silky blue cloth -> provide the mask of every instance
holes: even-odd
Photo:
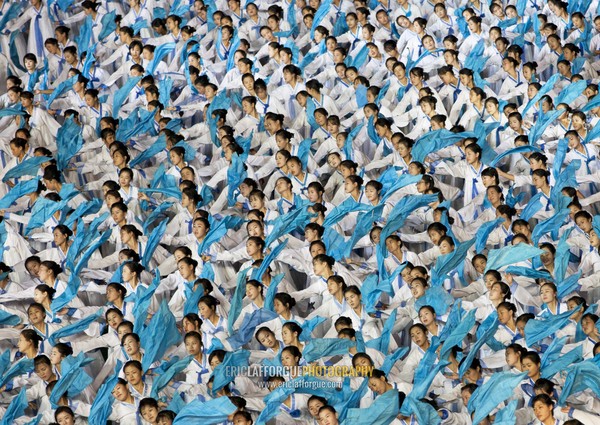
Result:
[[[232,296],[228,317],[228,329],[230,334],[234,333],[233,326],[240,314],[243,306],[243,299],[245,295],[246,284],[247,280],[247,275],[252,268],[247,268],[238,272],[236,288],[233,297]]]
[[[0,200],[0,209],[6,209],[10,207],[15,201],[23,196],[30,194],[37,191],[38,186],[39,178],[37,178],[30,180],[22,181],[18,183],[5,195]]]
[[[211,375],[214,379],[212,386],[212,396],[216,398],[216,393],[230,383],[233,382],[242,367],[247,367],[249,364],[250,352],[246,350],[238,350],[238,351],[226,353],[222,363],[215,367]]]
[[[498,249],[489,251],[487,263],[485,271],[486,272],[490,270],[498,270],[507,265],[518,263],[534,257],[536,257],[544,253],[544,251],[540,249],[524,243],[520,243],[516,245],[511,245]]]
[[[168,222],[166,221],[161,221],[159,225],[152,231],[148,238],[145,251],[143,252],[142,259],[142,265],[147,268],[150,264],[150,262],[155,251],[158,247],[166,231],[167,226]]]
[[[388,425],[394,420],[399,413],[399,394],[397,390],[392,389],[377,397],[374,401],[372,405],[366,408],[352,408],[348,409],[345,420],[341,425]]]
[[[558,400],[558,406],[564,406],[568,397],[573,394],[590,388],[595,394],[600,394],[600,366],[593,361],[586,361],[568,367],[566,371],[567,375],[562,391]]]
[[[169,308],[166,301],[164,299],[157,312],[150,321],[147,327],[141,332],[140,337],[142,345],[145,351],[142,361],[143,370],[147,371],[153,363],[161,359],[170,347],[179,343],[182,339],[181,335],[177,328],[176,320]]]
[[[356,342],[347,339],[329,338],[322,338],[318,339],[315,339],[307,343],[303,351],[303,356],[306,362],[310,363],[323,357],[327,356],[342,355],[348,353],[348,349],[356,345]]]
[[[25,410],[28,406],[26,395],[26,389],[24,386],[20,391],[18,395],[11,400],[10,404],[4,413],[2,420],[0,423],[0,425],[12,425],[16,422],[13,421],[24,414]]]
[[[106,380],[99,389],[94,400],[90,410],[89,425],[106,425],[108,419],[112,411],[114,398],[112,392],[118,381],[120,371],[122,367],[121,361],[117,360],[113,375]]]
[[[125,101],[129,96],[134,87],[142,80],[142,75],[137,77],[129,77],[125,83],[118,89],[114,95],[113,100],[113,109],[112,107],[113,114],[113,118],[118,118],[120,110]]]
[[[24,358],[20,360],[4,373],[0,379],[0,388],[5,386],[11,380],[16,377],[26,373],[32,372],[34,368],[34,364],[33,359]]]
[[[570,320],[572,315],[582,308],[579,306],[574,309],[555,315],[550,315],[543,319],[541,318],[529,320],[526,325],[524,330],[525,336],[525,340],[528,346],[532,346],[539,341],[553,334],[564,327]]]
[[[471,240],[464,242],[458,244],[452,252],[438,257],[438,258],[434,266],[431,270],[431,282],[432,286],[440,286],[452,271],[457,269],[465,260],[469,250],[475,243],[475,239],[471,239]]]
[[[274,319],[278,317],[277,313],[272,312],[263,308],[261,308],[250,314],[246,314],[237,332],[230,337],[228,341],[233,349],[237,350],[251,340],[257,327],[263,323]]]
[[[180,360],[175,357],[176,361],[174,362],[163,372],[154,377],[152,385],[151,397],[156,399],[160,391],[167,386],[174,376],[185,370],[190,363],[193,359],[193,356],[187,356]]]
[[[59,329],[54,332],[49,336],[48,341],[52,346],[56,345],[59,341],[59,339],[68,336],[75,335],[84,331],[89,328],[90,325],[98,319],[103,316],[103,310],[101,307],[97,312],[82,319],[63,327]]]
[[[49,397],[51,404],[54,408],[58,408],[58,402],[63,395],[68,392],[68,396],[72,396],[80,394],[87,387],[92,383],[92,378],[82,369],[94,360],[86,357],[82,351],[76,356],[67,356],[61,363],[61,377],[56,383]]]
[[[476,389],[469,400],[468,407],[469,412],[475,412],[473,418],[473,424],[477,425],[491,413],[493,409],[513,395],[513,391],[522,381],[527,375],[527,371],[516,375],[512,372],[497,372],[485,383]]]

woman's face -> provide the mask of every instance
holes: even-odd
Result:
[[[28,318],[31,324],[39,324],[43,322],[45,318],[45,311],[41,311],[39,308],[33,307],[35,308],[30,308],[28,312]],[[24,350],[19,350],[22,351]]]
[[[501,201],[501,193],[500,193],[495,189],[489,189],[487,192],[488,200],[494,205]]]
[[[195,277],[194,274],[194,267],[193,265],[189,265],[183,261],[178,263],[178,269],[181,275],[186,281],[190,281],[191,280]]]
[[[429,310],[425,308],[424,308],[420,310],[419,314],[419,318],[422,324],[426,326],[428,326],[434,322],[435,321],[435,317],[433,313]]]
[[[120,234],[122,243],[125,244],[131,243],[133,240],[133,233],[126,230],[121,229]]]
[[[169,154],[170,160],[173,165],[177,166],[181,164],[183,160],[183,157],[179,155],[174,151],[170,151]]]
[[[310,413],[312,417],[316,419],[319,418],[319,409],[323,407],[325,405],[319,400],[312,399],[308,404],[309,413]]]
[[[52,278],[52,274],[49,269],[45,266],[43,265],[39,265],[38,268],[38,276],[40,280],[45,281]]]
[[[253,301],[257,299],[260,295],[260,292],[254,285],[248,284],[246,286],[246,295],[249,299]]]
[[[327,283],[328,292],[332,295],[336,295],[341,288],[341,284],[340,286],[335,280],[331,279],[329,279]]]
[[[111,216],[115,222],[116,223],[121,223],[124,219],[125,221],[125,212],[118,208],[112,208],[111,211]]]
[[[386,248],[389,252],[395,252],[400,248],[400,244],[396,239],[392,238],[387,238],[385,242]]]
[[[445,240],[441,242],[439,246],[441,254],[443,255],[448,254],[452,252],[454,247],[446,240]]]
[[[123,346],[127,354],[130,356],[134,355],[139,353],[140,345],[132,336],[130,336],[126,338],[126,339]]]
[[[534,413],[536,417],[539,421],[543,423],[550,418],[553,418],[553,405],[548,406],[544,402],[540,401],[536,401],[533,407]]]
[[[417,299],[424,295],[425,293],[425,288],[421,282],[412,282],[410,287],[412,296],[416,299]]]
[[[285,326],[282,330],[282,338],[285,345],[290,345],[295,342],[297,338],[297,334],[294,333],[286,327]]]
[[[191,355],[195,356],[199,354],[201,352],[202,346],[200,342],[197,338],[193,337],[187,337],[185,341],[185,347],[189,355]]]
[[[506,362],[509,367],[513,367],[518,364],[520,363],[520,358],[518,354],[511,348],[507,348],[505,351],[505,356]]]
[[[378,200],[379,196],[379,194],[376,188],[368,184],[365,188],[365,194],[367,198],[370,202],[374,202]]]
[[[262,331],[258,336],[258,340],[261,344],[267,348],[274,348],[276,344],[276,340],[274,334],[270,333],[272,332]]]
[[[548,248],[543,248],[544,253],[540,256],[542,262],[544,266],[548,266],[554,262],[554,254],[552,254]]]
[[[106,290],[106,294],[107,300],[109,303],[113,303],[120,299],[120,292],[112,286],[108,286]]]
[[[360,306],[361,300],[361,296],[356,294],[352,292],[347,292],[346,291],[345,296],[346,301],[351,308],[356,309]]]
[[[386,382],[384,378],[380,378],[372,377],[370,379],[369,377],[368,385],[369,389],[379,395],[380,395],[386,392],[387,387]]]
[[[107,318],[107,322],[108,324],[111,328],[116,330],[119,325],[123,320],[122,317],[117,314],[117,313],[112,312],[108,314]]]
[[[504,307],[500,307],[497,311],[498,312],[498,316],[500,323],[505,325],[509,323],[514,316],[513,315],[512,311],[509,310]]]
[[[294,367],[298,365],[298,358],[293,356],[291,353],[287,352],[283,352],[281,356],[281,362],[284,367]]]
[[[544,285],[540,290],[540,296],[543,302],[547,304],[552,302],[556,300],[556,294],[553,289],[550,285]]]
[[[41,291],[37,289],[35,289],[34,294],[34,301],[41,304],[46,300],[48,296],[47,293]]]
[[[498,284],[493,284],[489,293],[489,297],[491,301],[500,301],[504,300],[504,294],[502,293],[502,289],[500,285]]]
[[[197,238],[201,238],[205,236],[207,232],[205,224],[202,222],[198,221],[193,224],[193,228],[192,228],[194,236]]]
[[[62,354],[55,348],[52,348],[50,356],[50,360],[52,365],[55,365],[60,364],[63,358]]]
[[[534,186],[538,189],[539,189],[545,186],[546,180],[545,178],[535,174],[532,176],[532,180],[534,184]]]
[[[138,369],[136,367],[131,366],[127,367],[126,367],[124,371],[126,380],[132,385],[137,385],[141,382],[142,378],[142,372]]]
[[[528,372],[528,377],[532,378],[536,377],[539,371],[540,366],[539,365],[528,358],[527,358],[522,361],[523,372],[524,371]]]
[[[581,322],[583,332],[588,336],[594,334],[596,329],[594,321],[589,317],[585,317]]]
[[[413,343],[420,347],[424,346],[427,342],[427,336],[423,331],[423,330],[417,327],[414,327],[410,332],[410,336]]]
[[[204,319],[207,319],[213,315],[214,311],[209,306],[202,302],[200,302],[198,306],[199,308],[199,312],[200,316]]]

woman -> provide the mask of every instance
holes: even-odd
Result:
[[[63,269],[69,253],[69,249],[73,242],[70,238],[73,236],[73,231],[63,224],[60,224],[54,228],[53,233],[54,243],[55,247],[46,252],[42,257],[43,258],[57,262]]]
[[[414,373],[419,363],[430,346],[429,340],[427,336],[428,332],[427,328],[422,324],[418,323],[411,326],[409,330],[409,334],[413,345],[409,354],[405,360],[401,376],[403,381],[410,383],[413,382]]]
[[[343,314],[349,316],[352,321],[354,329],[356,329],[362,333],[365,340],[369,340],[377,338],[380,336],[381,328],[379,320],[374,318],[367,314],[366,310],[362,302],[362,297],[360,289],[355,286],[350,286],[344,291],[344,295],[347,305],[347,309]]]
[[[186,382],[190,384],[201,384],[207,382],[212,370],[208,360],[208,356],[204,354],[204,348],[201,335],[195,331],[191,331],[186,334],[184,339],[186,351],[188,355],[193,356],[191,363],[186,368],[184,372],[186,376]]]
[[[125,377],[132,395],[138,399],[142,399],[150,396],[152,388],[152,382],[151,378],[143,373],[141,361],[131,360],[124,364],[123,370]]]
[[[43,339],[39,334],[39,333],[32,329],[26,329],[21,331],[17,344],[17,350],[12,358],[11,364],[13,367],[20,361],[26,359],[32,360],[36,358],[40,352],[39,349]],[[6,386],[10,385],[12,388],[19,389],[31,385],[29,373],[23,374],[15,377],[10,381],[6,383],[4,387],[0,388],[0,392],[4,392],[6,390]]]
[[[41,282],[47,285],[52,288],[56,291],[54,295],[56,297],[60,296],[65,290],[67,286],[66,282],[58,279],[58,275],[60,275],[63,271],[62,267],[54,261],[43,261],[39,268],[39,273],[38,277]]]
[[[201,317],[203,321],[201,329],[203,337],[202,340],[207,347],[211,347],[213,338],[224,340],[228,336],[226,319],[218,315],[216,311],[219,304],[218,300],[212,296],[208,295],[200,298],[198,305],[200,317]]]
[[[202,295],[205,295],[203,286],[197,277],[195,272],[198,262],[190,257],[183,257],[177,262],[177,267],[183,281],[177,287],[177,289],[169,301],[169,308],[179,322],[185,314],[194,312],[196,305],[188,305],[188,300],[193,299],[193,295],[196,291],[201,290],[203,291]]]
[[[266,351],[274,356],[279,356],[284,346],[282,342],[276,338],[275,334],[267,327],[263,326],[256,332],[255,337],[258,343],[267,349]]]
[[[34,302],[27,308],[27,313],[29,321],[28,328],[36,332],[39,337],[38,345],[36,349],[41,353],[49,355],[51,352],[52,346],[46,342],[50,335],[60,328],[57,324],[46,322],[47,312],[45,308],[41,303]]]
[[[403,249],[404,247],[400,237],[394,234],[387,237],[385,241],[386,248],[389,254],[385,260],[384,263],[388,273],[392,274],[398,267],[409,261],[413,266],[422,264],[418,256],[412,252]]]
[[[342,276],[336,275],[332,275],[327,280],[327,290],[330,296],[325,299],[320,307],[312,312],[307,316],[307,320],[318,316],[330,319],[332,324],[348,309],[348,305],[344,296],[344,292],[347,288],[346,284]],[[331,329],[327,332],[326,337],[335,337],[335,329],[330,325]]]
[[[273,305],[273,310],[280,316],[264,325],[273,330],[276,336],[280,339],[282,338],[282,327],[287,322],[295,322],[298,324],[303,324],[304,319],[292,313],[292,309],[296,304],[296,300],[287,293],[283,292],[279,292],[274,296]]]
[[[527,372],[527,376],[518,388],[524,401],[526,406],[530,405],[531,399],[535,396],[534,387],[535,383],[541,376],[540,370],[541,368],[541,360],[539,354],[530,350],[522,357],[521,361],[523,369],[523,372]]]
[[[128,301],[135,301],[137,294],[138,287],[141,287],[147,290],[148,286],[141,281],[141,275],[145,268],[141,264],[134,262],[128,262],[123,265],[122,271],[122,275],[123,285],[129,294],[126,299]]]
[[[556,284],[549,282],[543,284],[540,288],[540,296],[544,307],[537,317],[545,318],[552,315],[557,315],[565,312],[569,309],[566,304],[559,301],[557,297],[557,289]]]
[[[283,348],[281,352],[281,363],[284,368],[286,373],[290,379],[294,379],[300,376],[301,370],[301,366],[306,365],[306,361],[302,357],[300,350],[295,346],[288,346]]]
[[[559,425],[564,422],[554,418],[554,401],[548,395],[544,394],[540,394],[533,397],[532,403],[534,414],[537,419],[533,424],[540,425]]]
[[[600,340],[600,332],[596,325],[599,319],[597,315],[592,313],[588,313],[583,315],[581,319],[581,323],[582,329],[586,337],[583,343],[583,356],[585,359],[594,358],[593,351],[595,346]]]
[[[233,330],[238,330],[241,325],[243,321],[245,316],[251,314],[256,311],[264,307],[263,285],[259,281],[255,280],[249,280],[246,284],[246,297],[250,302],[241,311],[239,316],[235,322],[233,326]]]
[[[494,337],[499,342],[506,346],[516,343],[522,338],[518,331],[516,324],[516,318],[517,308],[513,303],[505,301],[501,303],[496,308],[500,325]]]
[[[427,305],[419,308],[419,319],[422,324],[427,328],[428,334],[428,339],[432,339],[434,337],[439,337],[442,330],[444,326],[438,321],[436,317],[436,313],[433,307]]]
[[[304,343],[300,342],[299,337],[303,330],[299,324],[295,322],[286,322],[282,328],[282,335],[283,343],[287,346],[294,346],[302,353],[305,346]]]
[[[125,301],[127,294],[127,290],[124,286],[119,283],[112,282],[107,285],[106,292],[107,304],[109,309],[114,308],[118,309],[122,314],[123,317],[133,323],[135,319],[133,313],[134,305],[134,301]]]

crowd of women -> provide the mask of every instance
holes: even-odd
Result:
[[[0,420],[0,424],[317,424],[321,425],[454,424],[600,424],[600,215],[600,93],[600,2],[596,0],[248,0],[0,0]]]

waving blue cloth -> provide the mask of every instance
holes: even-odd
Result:
[[[490,379],[480,387],[475,390],[470,399],[468,405],[469,412],[475,412],[473,419],[473,424],[476,425],[486,418],[498,405],[512,396],[514,390],[522,381],[527,376],[527,372],[516,374],[509,372],[500,372],[492,375]]]
[[[304,349],[303,354],[304,359],[309,363],[327,356],[342,355],[348,353],[348,349],[356,345],[356,343],[347,339],[329,338],[321,338],[319,339],[315,339],[307,343]]]
[[[341,425],[386,425],[392,423],[398,414],[400,409],[399,404],[399,394],[397,390],[392,389],[377,397],[374,401],[372,405],[367,408],[354,408],[348,409],[345,420]]]
[[[62,375],[54,387],[50,395],[49,399],[53,407],[57,409],[60,398],[67,392],[70,397],[81,393],[88,386],[92,383],[92,379],[82,368],[90,363],[94,360],[86,357],[82,351],[76,356],[68,356],[61,362],[62,370]]]
[[[38,198],[34,204],[32,210],[30,219],[25,229],[25,234],[26,236],[30,234],[32,230],[43,226],[45,222],[51,218],[56,212],[62,210],[66,204],[64,201],[56,202],[46,198]]]
[[[142,360],[143,371],[147,371],[153,363],[161,359],[168,349],[172,346],[180,342],[182,338],[180,333],[177,328],[176,320],[164,299],[157,313],[152,318],[146,329],[143,330],[140,337],[145,353]]]
[[[2,420],[0,423],[0,425],[11,425],[15,423],[14,420],[24,414],[25,410],[28,406],[26,395],[26,389],[24,386],[19,393],[18,396],[13,398],[5,412]]]
[[[499,249],[491,250],[488,254],[488,259],[485,271],[486,272],[490,270],[498,270],[505,266],[523,261],[540,255],[544,253],[544,251],[540,249],[524,243],[520,243],[516,245],[510,245]]]
[[[567,377],[561,394],[558,400],[558,406],[564,406],[568,397],[573,394],[589,389],[596,394],[600,394],[600,366],[593,361],[585,361],[571,366],[567,368]]]
[[[261,264],[252,274],[252,278],[256,280],[260,281],[267,269],[271,264],[279,255],[287,245],[289,239],[287,239],[275,247],[273,247],[263,260]]]
[[[263,323],[274,319],[279,316],[275,313],[265,309],[259,309],[250,314],[246,314],[237,332],[228,339],[229,342],[234,350],[237,350],[251,340],[257,327]]]
[[[472,364],[473,360],[479,352],[481,348],[489,339],[493,337],[497,330],[499,325],[498,318],[496,314],[494,321],[484,321],[480,326],[478,330],[478,338],[476,342],[472,345],[469,352],[467,356],[461,365],[459,369],[459,376],[462,378],[464,374]]]
[[[578,306],[574,310],[570,310],[556,315],[551,315],[544,319],[533,319],[528,321],[524,330],[525,336],[525,340],[528,346],[531,346],[543,339],[550,336],[565,326],[570,320],[571,316],[577,312],[582,306]]]
[[[243,300],[245,293],[246,284],[247,280],[247,275],[251,268],[247,268],[238,272],[237,280],[236,289],[232,298],[230,307],[230,311],[228,317],[228,329],[230,334],[234,334],[233,326],[236,321],[241,313]]]
[[[459,324],[459,325],[455,327],[447,338],[445,338],[439,355],[440,359],[446,360],[448,357],[453,347],[457,346],[462,347],[462,342],[469,332],[475,325],[476,321],[475,317],[476,309],[469,311]]]
[[[250,352],[246,350],[239,350],[235,352],[227,352],[222,363],[217,366],[213,371],[212,375],[214,379],[211,392],[213,397],[217,397],[216,393],[230,383],[233,382],[236,377],[235,371],[240,369],[249,365]]]
[[[571,364],[583,361],[583,352],[582,354],[583,347],[579,345],[565,354],[561,354],[561,350],[564,345],[564,340],[557,350],[552,350],[553,347],[558,340],[554,340],[550,347],[546,351],[542,359],[541,377],[547,379],[551,379],[558,373],[567,369]],[[551,351],[552,361],[548,360],[547,355]],[[562,340],[567,338],[564,337],[559,339]]]
[[[148,313],[148,309],[153,295],[157,288],[160,282],[160,275],[157,269],[152,283],[148,288],[138,287],[135,293],[134,292],[135,300],[133,314],[135,319],[134,322],[134,332],[141,336]]]
[[[125,101],[129,96],[134,87],[137,85],[142,78],[142,75],[137,77],[129,77],[124,85],[118,89],[114,95],[113,100],[113,118],[118,118],[120,110]]]
[[[90,325],[94,322],[99,318],[103,316],[103,310],[101,307],[97,312],[82,319],[71,324],[61,328],[52,333],[48,339],[49,343],[53,346],[60,341],[58,339],[68,336],[75,335],[88,329]]]
[[[177,360],[176,362],[169,366],[167,370],[155,377],[152,383],[152,388],[151,397],[156,399],[158,398],[158,394],[162,389],[166,387],[173,378],[187,367],[193,359],[193,356],[187,356],[180,360]]]
[[[10,207],[15,201],[23,196],[30,194],[37,191],[39,179],[40,178],[36,178],[31,180],[22,181],[16,184],[5,196],[0,199],[0,209],[6,209]]]
[[[450,253],[439,257],[431,271],[432,282],[432,286],[437,286],[442,285],[447,276],[454,270],[455,270],[464,262],[469,250],[475,243],[475,239],[471,239],[471,240],[461,243]]]
[[[21,319],[16,315],[10,313],[5,310],[0,310],[0,325],[14,326],[18,325],[21,321]]]
[[[166,230],[167,226],[167,221],[162,221],[152,232],[149,236],[145,251],[142,257],[142,265],[147,268],[149,265],[153,255],[159,244]]]
[[[34,366],[33,359],[24,358],[13,365],[8,371],[4,373],[0,379],[0,388],[5,386],[9,381],[18,376],[22,375],[26,373],[33,372]]]
[[[105,40],[110,34],[116,31],[117,27],[115,20],[116,16],[116,9],[102,16],[101,21],[102,28],[97,39],[101,42]]]
[[[123,364],[118,359],[113,375],[102,384],[94,400],[90,410],[89,423],[91,425],[106,425],[108,418],[112,412],[114,397],[112,393],[118,381],[119,375],[122,365]]]
[[[388,354],[389,347],[391,334],[393,327],[396,321],[397,310],[393,310],[391,315],[387,318],[384,324],[380,337],[376,338],[365,343],[367,347],[375,349],[379,351],[384,354]]]

